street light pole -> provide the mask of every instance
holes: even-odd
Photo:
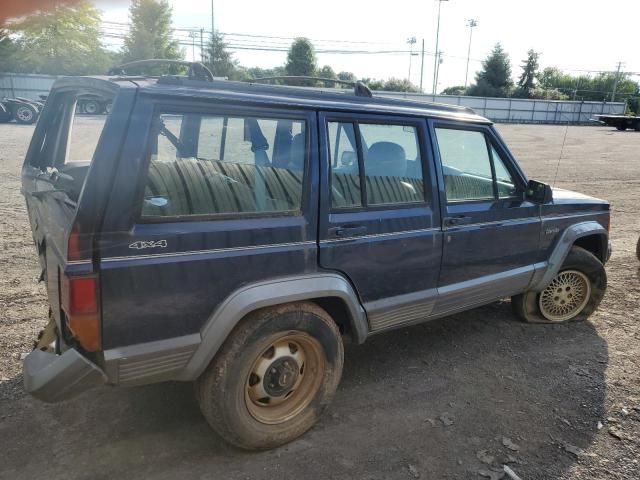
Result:
[[[440,21],[441,5],[443,1],[449,1],[447,0],[438,0],[438,10],[437,25],[436,42],[435,49],[434,70],[433,83],[432,94],[436,94],[437,71],[439,59],[439,54],[438,56],[439,48],[439,39]]]
[[[442,56],[444,52],[440,51],[438,52],[437,52],[436,56],[438,59],[436,71],[436,81],[435,79],[436,87],[436,92],[437,90],[437,86],[439,83],[439,74],[440,66],[443,62],[443,60]]]
[[[410,37],[407,41],[407,42],[410,46],[409,59],[409,66],[408,75],[407,79],[410,84],[411,81],[411,68],[412,64],[413,46],[416,42],[416,38],[414,37]]]
[[[196,61],[195,56],[195,41],[197,34],[195,31],[190,31],[188,35],[192,40],[192,61],[194,62]]]
[[[470,28],[468,51],[466,67],[465,80],[465,89],[467,88],[468,80],[468,76],[470,57],[471,46],[472,42],[472,38],[473,28],[477,26],[478,24],[476,20],[474,19],[469,19],[467,24]]]
[[[423,80],[424,66],[425,46],[424,37],[422,40],[421,58],[420,79],[420,92],[424,94],[423,85]]]

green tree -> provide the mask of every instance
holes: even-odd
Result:
[[[320,77],[330,79],[338,79],[337,75],[331,66],[325,65],[319,70],[318,75]],[[325,88],[333,88],[339,85],[332,82],[322,82]]]
[[[217,31],[215,31],[205,49],[205,63],[211,70],[215,76],[226,77],[230,79],[236,79],[236,77],[241,76],[237,71],[238,63],[228,50],[227,45],[222,34]]]
[[[358,79],[354,73],[345,71],[342,71],[337,74],[337,78],[344,81],[349,81],[354,82]]]
[[[10,31],[16,35],[16,46],[19,51],[19,62],[15,62],[14,70],[19,72],[70,75],[105,74],[111,62],[111,56],[103,47],[99,39],[99,29],[100,15],[98,10],[91,5],[88,0],[80,0],[74,3],[62,4],[46,10],[39,10],[9,25]]]
[[[448,87],[444,89],[441,93],[441,95],[454,95],[456,96],[465,95],[466,93],[467,88],[463,86],[451,86],[453,87]]]
[[[594,76],[584,75],[574,76],[563,72],[559,69],[555,67],[548,67],[537,75],[538,86],[545,90],[556,89],[574,100],[595,101],[609,101],[611,98],[611,94],[618,75],[616,72],[603,72]],[[638,83],[632,80],[629,75],[622,73],[618,78],[616,89],[616,101],[623,101],[632,98],[638,94]]]
[[[283,76],[287,74],[283,66],[279,66],[272,68],[268,69],[264,69],[259,67],[254,67],[248,68],[238,67],[237,73],[238,79],[245,80],[249,80],[262,78],[266,77]],[[282,84],[283,82],[277,80],[276,84]]]
[[[487,58],[482,64],[482,70],[476,74],[476,84],[471,86],[469,90],[470,95],[478,96],[499,97],[509,97],[513,84],[511,77],[511,68],[509,56],[504,50],[499,42],[495,46]]]
[[[172,18],[172,10],[166,0],[133,0],[129,11],[131,26],[129,32],[125,37],[122,52],[122,58],[125,62],[137,60],[154,58],[163,59],[183,59],[183,52],[179,47],[179,43],[171,38]],[[155,67],[145,70],[156,75],[168,69],[160,67]],[[169,68],[170,71],[175,72],[176,68]]]
[[[406,79],[399,79],[393,77],[385,81],[368,78],[362,79],[362,82],[366,84],[371,90],[401,92],[419,92],[419,88],[411,83]]]
[[[10,37],[8,31],[0,28],[0,70],[4,72],[11,72],[15,70],[16,64],[18,47],[17,46]]]
[[[293,76],[314,76],[316,69],[316,60],[314,48],[309,39],[301,37],[295,39],[290,48],[287,55],[287,61],[285,67],[286,74]],[[293,84],[311,86],[316,83],[312,81],[297,81]]]
[[[518,87],[514,93],[514,96],[522,98],[529,98],[531,95],[531,91],[534,87],[537,73],[539,66],[539,54],[532,49],[527,51],[527,58],[521,66],[522,70],[522,73],[518,82]]]

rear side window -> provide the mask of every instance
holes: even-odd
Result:
[[[416,127],[412,126],[392,124],[329,122],[328,129],[331,166],[331,195],[333,208],[348,208],[408,204],[425,201],[422,163]]]
[[[72,123],[70,129],[65,163],[80,162],[90,162],[95,152],[108,115],[79,115],[76,113],[73,117]]]
[[[149,167],[142,206],[142,218],[157,219],[172,217],[241,214],[293,214],[301,211],[306,145],[306,126],[303,120],[200,114],[180,114],[162,113],[155,118],[151,138]]]
[[[516,193],[515,182],[500,156],[487,140],[485,134],[479,131],[444,128],[435,128],[442,166],[446,193],[448,201],[456,201],[494,199],[497,193],[499,198],[506,198],[512,196]]]

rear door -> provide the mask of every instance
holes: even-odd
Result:
[[[473,126],[453,122],[433,121],[431,125],[440,176],[444,240],[442,267],[438,283],[439,297],[435,313],[443,314],[523,291],[529,283],[540,256],[540,207],[525,199],[526,179],[490,126]]]
[[[320,117],[321,198],[319,237],[320,241],[320,265],[324,268],[342,272],[353,282],[366,310],[372,330],[380,330],[422,319],[429,315],[435,299],[442,245],[436,184],[427,147],[426,122],[422,119],[380,115],[364,115],[321,112]]]
[[[117,147],[124,135],[128,111],[135,88],[120,89],[117,85],[106,81],[85,78],[81,79],[64,79],[57,82],[49,96],[36,127],[22,171],[22,190],[25,196],[33,237],[39,256],[52,313],[63,333],[60,311],[60,280],[63,274],[87,274],[93,271],[92,256],[92,235],[98,225],[98,220],[106,196],[104,190],[110,181],[117,154]],[[80,115],[75,111],[78,100],[90,92],[111,99],[117,94],[119,105],[118,114],[125,120],[115,121],[106,115]],[[72,230],[77,241],[69,242]]]
[[[100,259],[105,349],[180,337],[185,341],[196,336],[216,307],[235,290],[244,285],[280,276],[297,275],[317,270],[317,187],[317,170],[309,167],[317,162],[315,114],[311,112],[252,107],[243,108],[200,99],[180,102],[142,92],[133,116],[140,120],[133,125],[126,143],[100,243]]]

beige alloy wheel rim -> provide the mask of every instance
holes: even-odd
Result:
[[[267,424],[279,424],[293,418],[308,406],[315,396],[322,382],[326,367],[326,362],[323,350],[319,342],[306,333],[298,332],[290,332],[277,335],[254,361],[246,381],[245,399],[248,410],[255,420]]]
[[[587,276],[582,272],[575,270],[567,270],[561,272],[555,277],[547,288],[540,294],[539,301],[539,307],[542,314],[546,319],[555,322],[559,322],[568,320],[579,314],[587,304],[591,294],[591,285]]]

